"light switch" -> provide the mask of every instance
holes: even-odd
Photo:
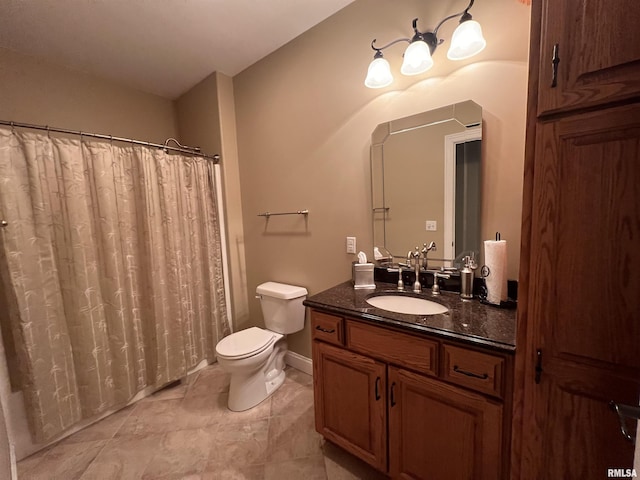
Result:
[[[426,231],[437,231],[437,221],[433,220],[427,220],[426,223]]]
[[[346,253],[355,254],[356,252],[356,237],[346,237]]]

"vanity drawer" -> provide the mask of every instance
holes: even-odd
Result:
[[[338,345],[344,345],[344,333],[343,318],[338,316],[327,314],[312,310],[311,315],[312,334],[313,338]]]
[[[446,344],[444,344],[442,357],[443,365],[443,372],[442,377],[446,380],[475,390],[489,395],[503,397],[503,381],[505,365],[505,359],[499,356]]]
[[[347,347],[353,350],[396,365],[412,369],[424,374],[437,375],[437,361],[438,343],[421,337],[403,333],[361,323],[356,321],[346,320],[345,328]]]

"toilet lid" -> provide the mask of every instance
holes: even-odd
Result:
[[[231,358],[247,357],[259,353],[268,347],[281,336],[273,332],[256,327],[250,327],[250,328],[236,332],[222,339],[216,346],[216,353],[221,356]]]

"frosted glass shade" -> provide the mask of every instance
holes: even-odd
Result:
[[[392,83],[393,79],[391,72],[390,66],[387,60],[381,57],[377,57],[371,62],[368,68],[367,76],[364,83],[369,88],[382,88]]]
[[[450,47],[446,56],[451,60],[462,60],[470,57],[482,51],[486,47],[486,42],[482,34],[482,30],[480,24],[473,20],[468,20],[459,24],[453,34]]]
[[[411,43],[407,48],[404,54],[404,59],[401,68],[401,73],[405,75],[416,75],[424,72],[430,69],[433,65],[433,59],[432,59],[429,47],[424,41],[418,40]]]

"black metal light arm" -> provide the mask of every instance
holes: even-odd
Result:
[[[377,40],[375,38],[371,43],[371,48],[377,52],[380,52],[385,49],[397,43],[402,42],[410,43],[412,41],[408,38],[401,38],[393,41],[381,47],[375,47],[374,44]]]
[[[462,12],[450,15],[439,22],[433,32],[436,36],[439,29],[443,24],[449,20],[454,19],[452,18],[462,17],[462,19],[467,20],[471,19],[471,15],[467,11],[474,5],[474,0],[470,0],[469,4]]]

